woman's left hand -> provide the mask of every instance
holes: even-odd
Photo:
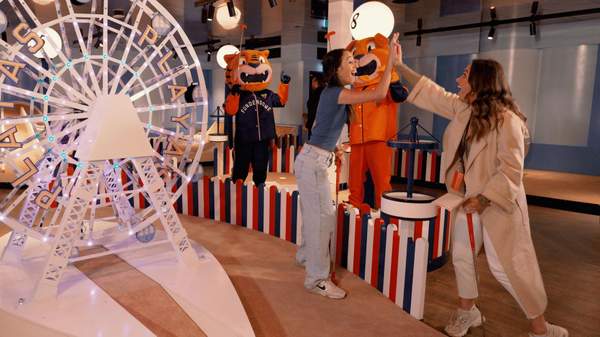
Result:
[[[484,211],[488,204],[483,204],[478,197],[471,197],[463,202],[462,206],[465,212],[468,213],[474,213],[476,212],[480,214]]]

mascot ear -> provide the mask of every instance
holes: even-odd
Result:
[[[270,50],[261,50],[263,51],[259,51],[260,55],[264,57],[266,60],[268,57],[270,52],[268,51]]]
[[[377,46],[377,47],[386,48],[388,44],[388,39],[383,35],[379,33],[377,33],[374,37],[375,42]]]
[[[346,46],[345,50],[350,51],[354,48],[357,41],[356,40],[353,40]]]

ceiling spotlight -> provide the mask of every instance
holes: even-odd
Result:
[[[536,18],[539,6],[539,2],[538,1],[534,1],[532,2],[531,11],[531,16],[529,30],[530,28],[530,35],[533,36],[537,35]]]
[[[208,20],[208,10],[207,6],[203,6],[202,11],[201,17],[201,21],[202,23],[206,23]]]
[[[211,62],[211,56],[212,54],[210,50],[207,50],[207,62]]]
[[[269,0],[269,4],[271,8],[272,8],[276,6],[277,6],[277,0]]]
[[[495,28],[496,27],[492,26],[489,31],[488,36],[488,40],[493,40],[495,36]]]
[[[235,17],[236,15],[235,7],[233,2],[234,1],[231,0],[227,1],[227,6],[228,12],[230,17]]]
[[[207,19],[208,21],[212,21],[214,17],[215,12],[215,8],[213,3],[210,3],[208,6],[208,14]]]
[[[496,20],[497,18],[496,7],[494,6],[490,6],[490,16],[492,20]]]
[[[537,30],[535,21],[532,21],[529,26],[530,35],[533,36],[537,35]]]
[[[417,35],[416,44],[418,47],[421,46],[422,39],[422,35],[420,33],[421,29],[422,31],[423,22],[422,18],[419,18],[417,23],[418,27],[419,34]]]

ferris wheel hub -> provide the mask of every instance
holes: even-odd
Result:
[[[128,96],[121,94],[116,95],[103,95],[98,97],[90,107],[88,124],[77,147],[76,156],[79,160],[88,161],[95,161],[122,158],[145,157],[153,156],[154,152],[144,132],[143,125],[131,100]]]

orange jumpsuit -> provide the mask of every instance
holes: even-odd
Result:
[[[391,167],[393,150],[387,146],[386,142],[397,134],[397,103],[405,100],[408,95],[407,91],[399,82],[391,83],[387,96],[381,101],[353,105],[353,117],[350,123],[350,140],[351,148],[349,168],[349,187],[350,193],[349,202],[357,208],[364,202],[364,183],[366,179],[366,171],[370,172],[374,184],[375,194],[375,207],[380,208],[381,197],[382,193],[391,189]],[[373,84],[356,90],[372,90],[376,89],[376,84]]]

